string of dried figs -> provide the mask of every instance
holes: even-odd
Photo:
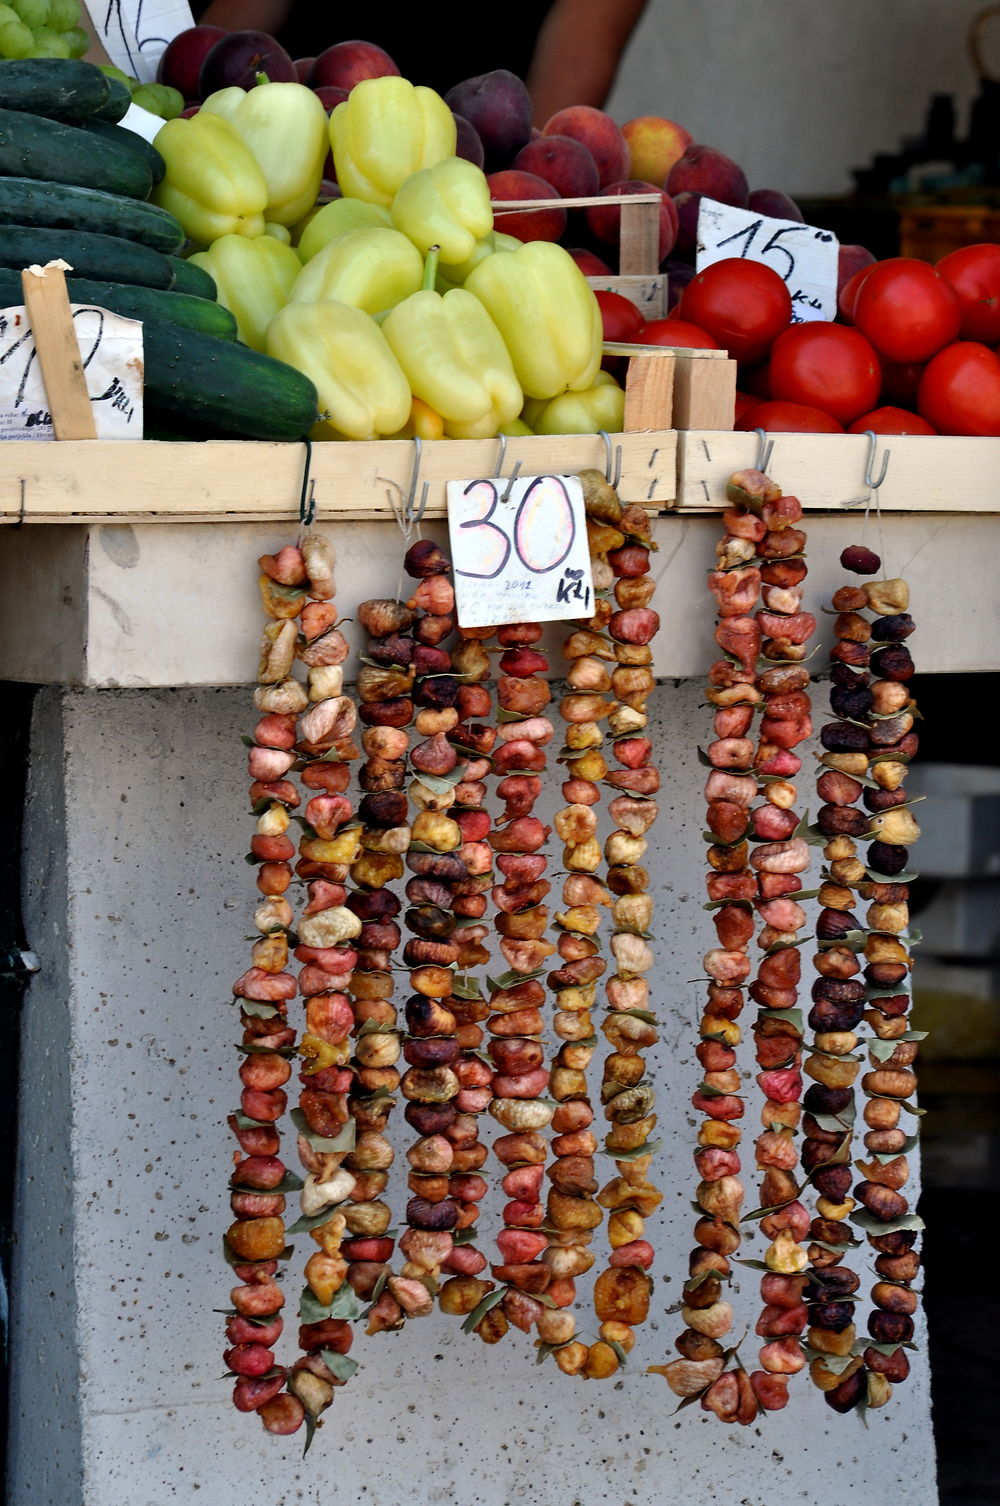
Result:
[[[546,1302],[558,1303],[560,1292],[551,1293],[552,1271],[540,1258],[548,1247],[539,1195],[548,1146],[540,1131],[553,1120],[553,1105],[545,1099],[550,1077],[542,1041],[544,988],[538,977],[543,963],[556,949],[546,936],[549,909],[542,902],[550,890],[544,848],[551,829],[531,813],[543,787],[541,779],[554,729],[545,712],[551,698],[547,656],[535,647],[543,633],[540,623],[501,624],[495,631],[500,652],[496,690],[498,727],[491,763],[505,808],[494,817],[488,841],[503,880],[493,885],[494,925],[508,971],[488,980],[488,1052],[493,1068],[489,1113],[507,1132],[494,1140],[493,1151],[505,1169],[501,1185],[509,1200],[502,1211],[503,1227],[495,1239],[501,1259],[490,1266],[497,1285],[466,1323],[487,1343],[499,1342],[512,1324],[526,1332],[537,1322]]]
[[[238,1376],[233,1399],[239,1410],[256,1410],[268,1431],[285,1434],[298,1430],[307,1412],[297,1393],[298,1374],[274,1365],[271,1346],[281,1334],[284,1293],[275,1278],[284,1245],[284,1189],[304,1187],[277,1156],[280,1144],[276,1123],[284,1111],[295,1034],[286,1021],[288,1001],[298,993],[298,980],[286,969],[293,912],[285,896],[292,882],[294,846],[288,835],[290,812],[300,804],[299,792],[287,776],[295,763],[300,734],[296,718],[309,707],[309,693],[291,671],[305,635],[327,612],[333,592],[333,553],[320,537],[308,534],[299,544],[261,558],[260,591],[269,622],[263,637],[254,702],[260,715],[248,757],[251,803],[258,816],[250,857],[258,862],[257,886],[264,897],[253,918],[263,938],[254,945],[251,968],[234,984],[244,1026],[241,1113],[230,1120],[244,1156],[234,1171],[233,1207],[238,1219],[227,1234],[227,1245],[242,1258],[236,1269],[245,1284],[231,1293],[236,1312],[227,1331],[233,1345],[226,1358]]]
[[[366,1333],[393,1331],[403,1325],[409,1290],[393,1272],[391,1263],[395,1248],[390,1209],[379,1193],[386,1190],[393,1153],[384,1133],[398,1100],[401,1044],[395,995],[394,960],[402,938],[398,919],[403,904],[392,886],[402,878],[410,839],[406,785],[409,726],[412,721],[413,643],[407,632],[417,614],[401,600],[375,597],[360,604],[356,617],[367,638],[357,683],[364,761],[359,772],[361,838],[348,873],[353,888],[346,902],[359,924],[357,962],[351,980],[355,1080],[348,1106],[358,1135],[360,1198],[347,1248],[349,1284],[359,1298],[368,1302]]]
[[[860,1383],[853,1379],[863,1362],[853,1354],[856,1336],[854,1317],[860,1278],[844,1260],[857,1243],[846,1222],[853,1209],[851,1163],[855,1099],[857,1029],[864,1014],[865,990],[858,953],[850,943],[860,925],[853,911],[866,870],[857,855],[859,841],[869,826],[872,793],[878,788],[868,777],[869,714],[873,704],[869,669],[871,628],[861,611],[868,601],[862,588],[844,585],[833,594],[835,644],[832,652],[830,708],[835,718],[821,729],[822,757],[817,792],[822,802],[816,820],[827,862],[818,896],[821,908],[817,924],[816,973],[808,1022],[824,1068],[805,1094],[803,1163],[817,1195],[811,1232],[809,1281],[804,1293],[811,1317],[805,1352],[811,1354],[810,1377],[835,1409],[852,1406]]]
[[[804,574],[804,537],[790,526],[801,515],[797,499],[783,499],[779,488],[758,470],[735,473],[727,486],[728,507],[709,585],[717,610],[716,642],[726,655],[709,668],[707,699],[713,707],[713,740],[707,752],[708,906],[713,912],[718,944],[705,956],[708,996],[697,1051],[705,1076],[691,1103],[705,1117],[698,1132],[696,1205],[703,1211],[696,1225],[682,1314],[688,1326],[675,1343],[683,1358],[656,1369],[682,1399],[695,1399],[728,1422],[752,1423],[760,1405],[757,1393],[779,1403],[782,1389],[764,1363],[754,1382],[740,1363],[726,1370],[728,1355],[720,1341],[733,1327],[733,1305],[722,1296],[722,1283],[731,1277],[730,1258],[741,1245],[740,1221],[744,1195],[738,1151],[745,1108],[736,1061],[745,984],[752,971],[748,948],[755,931],[754,907],[767,907],[799,888],[798,874],[808,865],[808,846],[782,827],[782,800],[795,801],[790,776],[801,766],[796,753],[780,744],[802,733],[809,710],[798,701],[784,707],[790,717],[771,715],[764,726],[757,758],[749,734],[756,708],[772,695],[771,713],[782,709],[778,696],[799,694],[801,687],[790,690],[783,666],[757,674],[766,621],[776,616],[774,642],[789,641],[789,623],[797,612],[775,613],[775,607],[797,608],[796,589]],[[785,944],[764,955],[752,987],[761,1006],[793,1006],[800,964],[797,948]],[[787,1244],[801,1218],[794,1198],[764,1215],[760,1228],[775,1246]],[[765,1077],[764,1087],[782,1130],[795,1111],[771,1097],[772,1083]],[[750,816],[761,780],[776,797]],[[769,593],[764,615],[756,616],[763,586]],[[751,863],[749,841],[752,820],[757,843]],[[785,1040],[774,1049],[788,1054]]]
[[[409,797],[415,812],[408,863],[414,875],[406,891],[411,903],[403,918],[411,934],[404,947],[403,962],[411,968],[404,1055],[408,1065],[400,1087],[407,1101],[406,1118],[419,1137],[409,1150],[407,1230],[400,1243],[407,1258],[401,1275],[423,1289],[425,1300],[408,1317],[429,1311],[455,1247],[455,1235],[475,1223],[487,1185],[476,1169],[478,1129],[474,1116],[460,1111],[457,1101],[464,1088],[456,1072],[462,1050],[454,1004],[455,966],[472,966],[483,960],[482,938],[487,929],[454,913],[457,902],[474,897],[485,862],[487,873],[492,855],[468,837],[466,827],[449,815],[463,766],[450,738],[458,726],[461,685],[444,642],[454,632],[455,614],[449,561],[436,544],[420,539],[407,552],[403,569],[419,583],[407,604],[418,613],[413,624],[416,730],[424,739],[411,749]],[[465,1171],[455,1158],[471,1152]]]
[[[457,1116],[446,1131],[452,1147],[449,1185],[462,1205],[451,1251],[442,1268],[446,1276],[437,1295],[441,1312],[468,1318],[495,1284],[482,1276],[489,1262],[474,1242],[476,1221],[487,1182],[480,1174],[489,1156],[488,1146],[480,1139],[479,1120],[492,1099],[492,1068],[479,1052],[485,1038],[484,1022],[490,1010],[470,970],[490,960],[484,941],[489,929],[484,922],[492,881],[492,848],[482,846],[491,826],[485,777],[490,771],[489,756],[497,739],[489,684],[493,674],[486,644],[493,635],[493,628],[469,629],[456,625],[457,642],[451,653],[452,665],[459,683],[453,723],[446,735],[460,759],[449,777],[452,814],[464,837],[461,852],[471,859],[469,878],[420,896],[451,908],[458,922],[453,937],[460,944],[452,995],[448,1003],[454,1018],[459,1054],[452,1068],[460,1085],[454,1101]],[[413,884],[437,882],[414,879]]]
[[[795,1132],[801,1119],[803,1026],[797,1006],[801,970],[800,933],[808,920],[799,900],[804,894],[801,875],[809,863],[808,844],[797,834],[804,818],[794,809],[801,758],[794,750],[812,734],[807,658],[816,620],[802,609],[806,565],[801,503],[769,481],[744,491],[736,478],[729,489],[730,500],[747,500],[760,565],[762,605],[754,615],[760,629],[760,670],[755,681],[762,697],[759,739],[753,762],[764,798],[751,812],[749,835],[755,844],[750,864],[756,871],[755,909],[763,924],[755,940],[763,954],[749,992],[759,1010],[753,1026],[758,1085],[764,1097],[755,1149],[756,1168],[764,1173],[759,1190],[762,1231],[769,1240],[760,1290],[764,1305],[754,1330],[765,1341],[758,1353],[759,1368],[749,1374],[750,1389],[763,1410],[778,1410],[786,1406],[788,1377],[804,1367],[798,1337],[807,1322],[802,1299],[809,1215],[800,1198]]]
[[[618,535],[606,554],[614,589],[605,626],[615,654],[610,687],[615,698],[607,717],[616,769],[607,767],[601,779],[611,793],[609,813],[615,825],[602,846],[614,925],[608,946],[616,968],[605,984],[607,1009],[601,1028],[612,1050],[604,1057],[600,1098],[610,1127],[604,1138],[604,1152],[615,1161],[616,1175],[597,1192],[597,1203],[608,1211],[609,1263],[595,1280],[594,1303],[600,1337],[590,1348],[585,1376],[602,1378],[614,1373],[635,1344],[634,1326],[647,1320],[653,1279],[648,1274],[655,1252],[645,1236],[645,1221],[662,1200],[662,1193],[647,1179],[653,1151],[649,1138],[656,1123],[655,1099],[642,1052],[658,1039],[647,977],[655,959],[648,940],[653,917],[649,873],[641,862],[647,847],[646,835],[658,813],[659,772],[651,763],[652,745],[645,733],[648,722],[647,698],[654,685],[651,644],[659,627],[659,617],[650,604],[656,587],[650,573],[651,529],[649,516],[637,505],[623,507],[619,504],[603,519]]]
[[[560,965],[548,975],[547,984],[555,993],[554,1032],[560,1042],[552,1062],[550,1092],[557,1105],[553,1115],[552,1159],[546,1173],[551,1184],[546,1208],[538,1201],[533,1211],[538,1223],[545,1222],[548,1246],[542,1258],[555,1279],[561,1306],[540,1313],[537,1323],[540,1357],[552,1352],[562,1372],[596,1379],[618,1367],[618,1358],[603,1339],[589,1346],[576,1338],[576,1318],[570,1309],[576,1295],[575,1278],[591,1268],[596,1258],[588,1246],[604,1217],[594,1198],[599,1186],[594,1159],[598,1147],[587,1073],[597,1041],[592,1015],[598,979],[606,969],[597,938],[603,906],[610,904],[609,890],[594,876],[601,862],[596,809],[602,792],[597,780],[574,774],[562,783],[565,805],[554,817],[555,830],[563,843],[563,908],[555,914]],[[563,657],[571,661],[559,707],[565,743],[559,758],[570,761],[599,751],[605,737],[601,727],[614,706],[606,697],[612,683],[606,660],[587,652],[576,652],[581,631],[587,640],[605,627],[613,609],[608,598],[614,578],[606,554],[625,538],[607,519],[621,515],[621,502],[600,472],[586,471],[579,474],[583,488],[595,599],[593,616],[580,621],[564,641]],[[540,1195],[541,1168],[534,1186]]]
[[[880,1278],[871,1291],[874,1308],[867,1320],[870,1342],[862,1349],[862,1366],[854,1366],[854,1353],[837,1385],[825,1391],[825,1399],[840,1412],[858,1405],[880,1406],[890,1398],[893,1382],[907,1378],[909,1367],[904,1345],[912,1341],[917,1298],[911,1287],[921,1265],[915,1246],[921,1224],[901,1191],[910,1176],[906,1154],[912,1142],[900,1125],[901,1114],[916,1090],[915,1063],[920,1035],[908,1029],[910,961],[906,935],[909,923],[908,847],[920,835],[902,782],[919,742],[913,728],[916,706],[907,688],[915,666],[904,640],[913,632],[906,583],[899,579],[871,581],[855,588],[851,608],[865,625],[864,610],[873,614],[867,641],[859,634],[866,656],[853,661],[856,675],[854,709],[863,713],[864,748],[836,752],[864,752],[868,782],[863,798],[869,814],[859,836],[869,840],[864,873],[858,876],[857,893],[868,905],[862,929],[853,928],[849,940],[863,944],[866,1011],[863,1016],[875,1034],[869,1042],[870,1071],[863,1076],[866,1161],[856,1163],[864,1179],[852,1189],[861,1210],[850,1215],[878,1253],[874,1264]],[[840,556],[844,566],[860,576],[876,574],[882,562],[871,550],[855,545]],[[862,690],[871,698],[866,707],[857,698]]]

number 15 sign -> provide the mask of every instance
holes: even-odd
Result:
[[[482,627],[494,624],[586,618],[593,614],[594,593],[581,484],[577,477],[568,475],[485,479],[447,482],[448,519],[459,626]]]
[[[762,215],[703,197],[699,205],[696,265],[699,272],[718,261],[729,258],[749,259],[769,265],[785,282],[792,300],[792,322],[835,319],[837,313],[838,241],[831,232],[801,223]]]

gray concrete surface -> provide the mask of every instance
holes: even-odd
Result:
[[[230,1274],[220,1255],[232,1142],[224,1118],[238,1100],[230,982],[244,968],[255,886],[243,859],[250,827],[240,733],[251,727],[250,690],[41,691],[38,699],[27,829],[29,939],[43,961],[26,999],[19,1240],[16,1273],[12,1506],[143,1506],[338,1503],[433,1506],[658,1506],[675,1499],[701,1506],[842,1506],[846,1500],[932,1506],[935,1490],[925,1332],[910,1381],[866,1423],[832,1414],[802,1375],[787,1409],[748,1429],[727,1429],[695,1406],[676,1414],[676,1398],[644,1366],[672,1358],[676,1303],[693,1234],[690,1094],[700,1076],[694,1057],[702,956],[714,934],[702,906],[702,769],[695,751],[709,729],[697,683],[665,683],[655,693],[656,758],[665,773],[660,822],[651,851],[660,959],[654,978],[663,1036],[654,1058],[663,1142],[653,1171],[666,1196],[649,1229],[658,1250],[654,1311],[625,1373],[613,1384],[576,1382],[535,1361],[527,1337],[515,1332],[489,1350],[440,1314],[354,1346],[363,1369],[338,1396],[304,1462],[301,1436],[279,1441],[232,1409],[221,1357]],[[757,1318],[757,1272],[738,1276],[736,1337]],[[761,1254],[761,1236],[749,1234],[744,1253]]]

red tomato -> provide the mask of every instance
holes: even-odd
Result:
[[[960,338],[992,345],[1000,340],[1000,244],[984,243],[959,248],[939,259],[935,267],[957,293],[961,311]]]
[[[899,364],[882,359],[880,363],[882,372],[882,389],[880,397],[882,403],[896,405],[909,409],[915,408],[919,383],[926,363],[915,363]]]
[[[870,431],[880,435],[933,435],[937,432],[926,420],[915,413],[896,406],[883,406],[869,412],[858,418],[848,427],[847,433],[858,434]]]
[[[716,349],[720,348],[717,341],[709,334],[698,326],[679,319],[665,317],[661,319],[651,321],[643,326],[636,338],[636,343],[641,344],[671,346],[683,348],[703,348]]]
[[[758,404],[740,418],[734,427],[741,430],[761,428],[770,433],[844,433],[843,427],[827,413],[812,407],[785,401],[766,401]]]
[[[735,406],[734,429],[754,428],[753,424],[745,424],[741,421],[746,418],[752,410],[760,405],[760,399],[755,395],[738,389],[735,395]]]
[[[771,398],[769,362],[766,361],[755,366],[742,368],[737,376],[742,389],[756,397],[758,401]]]
[[[929,361],[920,382],[918,394],[918,411],[940,434],[969,436],[978,435],[1000,436],[1000,356],[979,342],[955,342]]]
[[[772,397],[820,409],[845,425],[877,403],[881,386],[881,376],[878,358],[869,340],[856,329],[825,321],[815,321],[792,325],[778,336],[773,345],[770,358],[770,388]]]
[[[692,322],[712,335],[731,357],[744,364],[755,364],[765,358],[775,337],[790,324],[792,308],[789,290],[778,273],[765,264],[738,258],[726,258],[699,271],[683,292],[678,307],[680,318]]]
[[[597,290],[595,295],[601,310],[603,329],[603,337],[605,341],[630,343],[635,341],[639,331],[643,325],[643,315],[632,301],[624,296],[613,291]]]
[[[853,322],[870,341],[880,356],[901,363],[925,361],[958,337],[961,315],[958,297],[943,275],[928,263],[915,258],[897,257],[877,262],[863,278],[854,303]]]
[[[858,292],[862,283],[874,264],[869,264],[858,269],[851,275],[839,290],[837,296],[838,314],[846,324],[854,324],[854,307]]]

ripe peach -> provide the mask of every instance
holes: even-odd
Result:
[[[683,126],[664,117],[646,115],[632,118],[621,127],[629,148],[630,160],[629,176],[662,186],[674,164],[692,143],[692,136]]]
[[[542,136],[563,135],[571,137],[582,143],[590,152],[597,166],[601,186],[623,179],[628,175],[630,155],[628,143],[621,129],[607,112],[591,106],[578,105],[564,108],[549,118],[542,128]]]
[[[698,143],[692,143],[672,167],[665,182],[666,191],[672,196],[685,192],[698,192],[720,202],[746,208],[749,200],[749,189],[745,174],[735,161],[716,148]]]
[[[551,185],[560,197],[582,197],[596,195],[601,184],[597,164],[586,145],[573,137],[553,134],[538,137],[528,142],[519,152],[511,165],[513,169],[536,175]]]

